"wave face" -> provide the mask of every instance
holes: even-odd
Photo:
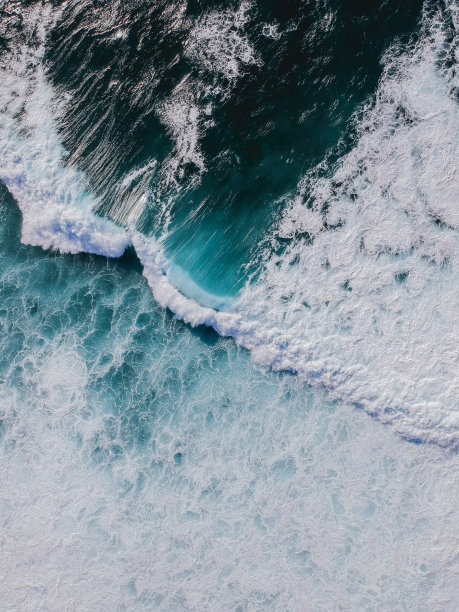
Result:
[[[459,419],[457,401],[458,191],[457,9],[454,3],[381,3],[377,11],[346,2],[112,2],[4,2],[0,7],[0,477],[1,597],[7,609],[312,610],[454,610],[458,595],[457,523]]]
[[[265,3],[235,2],[111,2],[109,8],[91,0],[64,3],[47,39],[45,56],[48,80],[55,94],[65,100],[59,120],[59,134],[68,153],[67,162],[83,171],[89,191],[98,198],[97,211],[121,224],[133,227],[163,243],[168,259],[186,271],[203,290],[222,296],[233,295],[244,285],[252,256],[304,172],[316,166],[349,130],[349,118],[362,101],[374,92],[380,73],[380,55],[396,36],[406,37],[415,29],[421,5],[420,0],[411,0],[402,7],[382,3],[377,12],[336,3],[307,0],[291,4],[275,0]]]

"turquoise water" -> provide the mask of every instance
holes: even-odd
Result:
[[[191,329],[157,306],[135,260],[129,256],[118,262],[99,257],[51,254],[19,243],[20,216],[12,199],[2,192],[1,276],[1,468],[2,596],[9,609],[61,608],[64,602],[69,609],[331,609],[422,609],[427,602],[445,601],[443,609],[453,609],[455,582],[456,456],[403,442],[362,412],[330,401],[289,375],[274,374],[254,366],[249,354],[206,328]]]
[[[0,594],[7,610],[455,610],[458,597],[458,523],[457,236],[459,109],[457,102],[457,12],[453,3],[379,3],[278,2],[230,4],[194,2],[74,2],[5,2],[0,8],[0,570]]]

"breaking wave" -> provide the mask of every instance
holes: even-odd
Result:
[[[384,70],[374,99],[355,118],[355,146],[330,168],[329,159],[305,176],[258,256],[261,272],[246,285],[232,304],[193,289],[191,294],[202,303],[185,296],[171,283],[174,273],[159,243],[131,228],[141,213],[141,203],[132,202],[118,220],[127,222],[125,228],[99,216],[100,203],[87,186],[85,174],[68,165],[55,120],[65,99],[58,102],[47,79],[43,60],[47,27],[57,15],[46,7],[29,9],[26,26],[1,58],[0,176],[19,204],[23,215],[22,242],[71,253],[82,251],[116,257],[133,244],[157,302],[191,325],[207,324],[251,351],[255,360],[274,369],[292,371],[311,384],[326,387],[331,398],[351,403],[390,425],[404,438],[456,448],[459,443],[459,422],[457,370],[458,170],[459,112],[457,102],[457,15],[453,6],[424,11],[422,36],[410,49],[391,48],[384,59]],[[200,22],[187,41],[189,58],[231,80],[237,78],[239,66],[254,61],[245,38],[226,37],[225,28],[234,26],[227,14],[211,14]],[[191,89],[174,94],[157,110],[177,142],[173,173],[192,159],[200,173],[205,169],[198,142],[202,127]],[[220,46],[221,36],[232,46],[220,61],[212,45]],[[208,53],[201,57],[199,38],[205,35],[213,41]],[[237,28],[245,25],[245,6],[236,13]],[[153,160],[147,169],[153,173],[156,166]],[[138,177],[124,177],[122,185]]]

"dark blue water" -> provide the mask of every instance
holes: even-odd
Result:
[[[164,230],[160,209],[166,204],[170,222],[165,240],[168,257],[186,270],[203,289],[218,294],[234,294],[247,280],[246,269],[259,243],[305,172],[318,164],[330,150],[344,151],[350,144],[349,121],[358,106],[373,93],[381,74],[381,55],[394,41],[416,36],[422,3],[418,0],[404,4],[383,2],[265,2],[245,6],[245,20],[234,18],[235,3],[142,3],[115,5],[110,9],[97,3],[71,4],[51,32],[46,56],[50,80],[59,91],[71,92],[72,97],[60,122],[61,135],[71,163],[86,171],[92,191],[103,196],[98,211],[120,221],[132,192],[140,186],[147,198],[137,223],[140,230],[158,235]],[[204,30],[201,46],[212,45],[209,63],[189,51],[193,30]],[[174,131],[170,124],[175,100],[181,101],[181,114],[196,110],[196,119],[185,121]],[[121,190],[118,184],[135,168],[145,168],[156,161],[154,169]],[[268,27],[275,24],[275,38],[266,35]],[[235,67],[235,76],[226,65],[231,61]],[[237,42],[223,46],[231,35]],[[173,107],[161,114],[163,104]]]

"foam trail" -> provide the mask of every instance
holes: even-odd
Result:
[[[205,160],[200,144],[200,140],[208,129],[214,125],[212,115],[216,106],[228,96],[246,66],[260,63],[244,31],[252,4],[243,1],[237,10],[211,11],[188,23],[189,31],[183,47],[184,55],[189,58],[198,70],[198,76],[189,73],[182,79],[167,98],[157,105],[157,115],[165,126],[175,144],[174,149],[165,161],[161,169],[160,190],[191,188],[197,185],[206,169]]]
[[[175,89],[169,97],[157,109],[160,120],[167,127],[168,131],[175,143],[174,151],[168,157],[163,165],[162,172],[163,190],[172,187],[179,188],[180,180],[184,178],[186,165],[196,168],[191,180],[191,186],[196,185],[201,175],[205,170],[205,162],[200,148],[199,141],[202,131],[200,110],[195,100],[193,89],[187,82],[181,82]]]
[[[128,244],[127,232],[112,223],[93,214],[96,202],[84,188],[84,174],[64,165],[65,153],[58,135],[56,123],[50,111],[59,112],[52,90],[46,80],[43,58],[47,29],[57,17],[57,12],[46,5],[25,12],[26,40],[18,44],[12,43],[14,51],[0,58],[0,76],[2,83],[0,94],[0,177],[17,200],[23,214],[22,241],[29,244],[71,253],[85,252],[115,256],[121,255]]]
[[[249,20],[249,14],[253,6],[248,2],[242,2],[238,9],[234,12],[228,10],[220,11],[213,11],[205,14],[195,22],[185,45],[185,52],[187,56],[199,65],[203,69],[231,81],[240,77],[242,66],[258,63],[254,51],[247,37],[242,33],[245,25]]]
[[[135,227],[147,204],[151,196],[150,185],[158,164],[156,160],[152,160],[141,167],[134,168],[125,175],[118,183],[115,190],[115,201],[120,203],[115,212],[114,206],[110,210],[110,219],[127,227]]]

